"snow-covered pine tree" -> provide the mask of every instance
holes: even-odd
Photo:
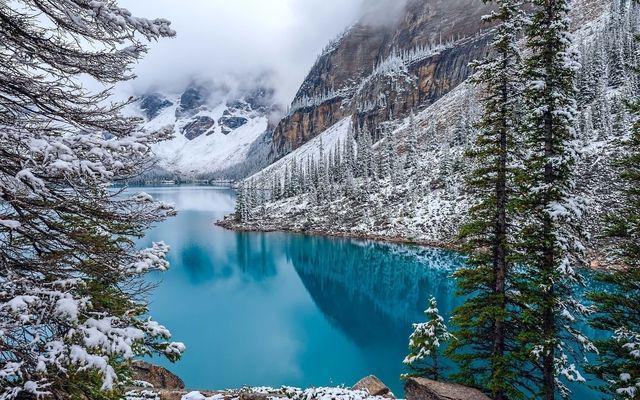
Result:
[[[597,311],[591,323],[595,328],[610,332],[612,337],[596,342],[599,353],[598,361],[593,365],[593,370],[606,384],[602,388],[605,393],[620,399],[630,400],[640,398],[640,220],[640,99],[630,106],[630,111],[636,119],[631,135],[623,138],[626,156],[620,164],[622,170],[621,179],[621,196],[623,204],[621,209],[609,218],[607,229],[608,236],[612,238],[615,244],[612,254],[612,261],[619,263],[619,268],[599,273],[598,280],[604,284],[605,290],[592,291],[589,297],[595,302]]]
[[[143,294],[137,291],[145,272],[169,268],[165,256],[169,247],[160,242],[147,249],[137,251],[134,239],[142,236],[148,227],[174,214],[174,209],[144,193],[132,194],[108,186],[142,174],[151,159],[151,145],[169,136],[167,131],[149,132],[140,130],[140,120],[121,116],[123,105],[110,102],[110,90],[92,94],[81,87],[80,76],[90,77],[108,87],[133,77],[131,67],[147,52],[143,41],[174,36],[169,21],[138,18],[112,1],[88,0],[51,1],[17,0],[0,2],[0,199],[0,398],[120,398],[130,360],[139,355],[161,353],[175,361],[185,348],[181,343],[169,343],[170,331],[148,317]]]
[[[391,161],[393,156],[391,151],[388,150],[393,147],[392,138],[390,132],[386,132],[384,135],[384,146],[380,148],[379,176],[383,179],[389,178],[391,175]]]
[[[329,186],[328,168],[327,164],[327,159],[325,154],[324,143],[322,138],[320,138],[319,155],[318,161],[317,180],[317,196],[318,204],[324,204],[328,200]]]
[[[354,173],[356,168],[356,157],[354,147],[356,144],[353,133],[353,128],[354,127],[350,126],[344,146],[345,150],[344,151],[344,162],[350,170]]]
[[[236,194],[235,211],[235,220],[238,222],[244,222],[245,210],[245,191],[244,186],[241,182],[236,191],[237,195]]]
[[[298,186],[299,178],[299,174],[300,172],[298,167],[298,163],[296,157],[293,157],[293,158],[291,162],[291,178],[290,185],[291,183],[290,193],[291,191],[291,196],[295,196],[299,194],[300,190]]]
[[[595,348],[577,328],[588,309],[575,300],[575,287],[583,282],[578,268],[583,258],[579,222],[583,212],[580,199],[575,197],[573,180],[576,108],[574,78],[578,65],[571,50],[572,40],[569,30],[569,0],[531,0],[532,12],[527,29],[527,46],[530,54],[525,64],[524,116],[523,135],[525,142],[526,157],[519,178],[517,250],[519,258],[513,263],[523,270],[517,288],[517,300],[522,306],[519,321],[523,323],[523,331],[519,333],[523,357],[528,357],[534,369],[530,376],[536,392],[532,395],[549,400],[554,399],[559,394],[566,398],[570,394],[565,381],[585,382],[574,361],[577,349],[590,352]]]
[[[441,363],[441,346],[455,338],[450,334],[442,316],[440,315],[435,297],[431,297],[429,301],[429,305],[425,312],[428,322],[413,324],[414,332],[410,335],[409,342],[409,353],[406,357],[403,362],[412,372],[402,375],[403,380],[409,377],[424,377],[435,380],[441,379],[444,367]]]
[[[271,192],[271,199],[272,201],[276,201],[281,199],[281,180],[280,176],[276,173],[273,177],[272,187]]]
[[[515,142],[518,126],[518,108],[522,92],[522,61],[518,45],[523,20],[521,0],[495,0],[496,10],[484,19],[498,23],[492,45],[493,51],[489,58],[474,65],[477,72],[472,79],[483,88],[482,102],[485,110],[479,126],[480,130],[476,144],[468,154],[477,166],[468,178],[468,185],[480,201],[470,210],[469,221],[460,232],[466,251],[470,254],[468,265],[455,273],[459,291],[469,299],[455,310],[452,321],[458,328],[449,351],[460,366],[460,372],[455,376],[464,383],[482,388],[496,400],[515,398],[521,395],[521,366],[514,355],[518,310],[508,293],[513,290],[512,277],[511,232],[514,185],[513,167],[517,152]]]
[[[418,164],[418,152],[417,129],[415,115],[412,111],[409,118],[409,125],[407,133],[406,146],[406,160],[404,168],[409,169],[414,171],[417,170]]]
[[[333,172],[333,183],[341,183],[344,178],[342,164],[342,157],[343,159],[342,150],[342,145],[341,140],[338,140],[335,145],[333,151],[334,155]]]
[[[608,35],[607,48],[609,64],[609,79],[608,83],[610,87],[618,88],[627,82],[627,69],[625,66],[624,52],[625,40],[623,29],[625,24],[624,17],[625,15],[624,10],[626,7],[626,0],[613,0],[611,4],[611,16],[613,28],[607,32]]]
[[[289,165],[288,162],[285,166],[284,175],[284,192],[283,194],[284,198],[289,198],[293,196],[292,183],[292,178]]]
[[[370,164],[371,138],[367,129],[365,128],[358,132],[357,140],[356,142],[357,148],[356,171],[356,177],[368,178],[371,175],[369,170]]]

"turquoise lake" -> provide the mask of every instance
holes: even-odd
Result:
[[[465,262],[457,253],[441,250],[348,239],[339,239],[280,233],[236,233],[217,227],[214,222],[233,211],[235,198],[233,191],[208,187],[166,187],[142,189],[156,198],[176,205],[179,215],[151,229],[143,244],[162,240],[171,246],[170,271],[151,277],[158,284],[151,295],[150,314],[171,330],[175,340],[184,342],[188,348],[184,356],[176,365],[159,359],[152,360],[165,366],[183,378],[189,389],[220,389],[247,386],[298,386],[352,385],[366,375],[375,374],[399,396],[403,393],[399,375],[405,371],[402,364],[413,322],[423,321],[428,296],[435,295],[445,319],[461,300],[456,297],[452,272]],[[574,389],[575,399],[597,399],[596,394],[582,386]]]

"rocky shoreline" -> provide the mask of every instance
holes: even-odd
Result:
[[[241,232],[262,232],[266,233],[273,232],[280,232],[296,234],[307,236],[319,236],[339,238],[346,238],[368,240],[387,243],[412,245],[424,247],[438,248],[445,250],[460,251],[460,247],[453,243],[447,243],[433,240],[415,239],[405,237],[398,235],[379,235],[368,233],[337,230],[328,230],[290,226],[282,226],[247,223],[238,223],[232,216],[228,216],[223,219],[215,222],[215,225],[232,231]]]
[[[201,391],[186,389],[183,381],[177,376],[164,368],[140,361],[133,363],[133,375],[132,386],[128,390],[125,396],[125,400],[276,400],[280,399],[303,400],[396,400],[395,396],[387,386],[375,376],[371,375],[362,379],[351,388],[339,387],[333,387],[301,389],[289,387],[276,388],[264,387],[234,389],[218,391],[205,390]],[[405,384],[405,395],[407,400],[491,400],[478,390],[460,385],[434,381],[423,378],[408,378]]]
[[[385,243],[410,245],[440,249],[460,252],[462,250],[458,244],[451,242],[448,243],[434,240],[416,239],[409,238],[398,235],[379,235],[363,232],[356,232],[337,230],[310,229],[302,227],[292,226],[282,226],[274,224],[265,224],[263,220],[258,223],[254,221],[243,223],[237,222],[233,216],[228,216],[221,220],[215,221],[215,225],[231,231],[240,232],[261,232],[265,233],[274,232],[279,232],[310,236],[357,239],[362,240],[368,240]],[[602,252],[591,249],[587,255],[588,268],[594,270],[607,270],[624,268],[625,267],[617,264],[611,264],[606,258]]]

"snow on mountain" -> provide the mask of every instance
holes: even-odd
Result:
[[[216,84],[189,85],[182,93],[158,92],[148,93],[141,96],[129,107],[129,112],[144,119],[144,129],[155,130],[169,126],[173,126],[174,135],[172,139],[155,145],[153,149],[157,159],[157,166],[165,172],[185,177],[194,177],[218,174],[247,162],[253,146],[263,138],[268,131],[270,116],[277,108],[273,99],[273,90],[258,85],[249,89],[230,89],[228,85]]]
[[[301,163],[306,163],[309,159],[316,162],[320,159],[321,147],[328,153],[329,149],[334,149],[338,143],[344,143],[347,139],[348,135],[352,128],[352,123],[351,118],[344,118],[343,120],[334,125],[300,147],[251,177],[247,180],[253,179],[268,182],[275,176],[283,176],[287,167],[290,167],[294,160]]]
[[[473,149],[478,132],[475,124],[480,116],[479,89],[468,81],[459,85],[411,118],[398,118],[381,125],[365,125],[365,129],[376,135],[373,155],[374,173],[358,174],[359,165],[355,165],[355,179],[346,179],[340,168],[329,168],[329,178],[313,164],[310,172],[303,153],[318,148],[318,141],[314,139],[282,159],[273,167],[253,176],[257,183],[248,182],[249,199],[254,207],[246,221],[225,220],[222,225],[240,229],[283,230],[420,242],[443,245],[452,244],[470,206],[475,203],[474,195],[464,183],[473,165],[466,153]],[[628,3],[625,8],[611,11],[606,7],[595,7],[596,0],[580,0],[576,5],[574,16],[576,49],[581,53],[581,66],[577,78],[579,116],[577,132],[576,196],[587,202],[589,206],[583,222],[588,233],[598,231],[606,214],[616,207],[617,161],[621,155],[620,144],[634,119],[626,113],[623,102],[637,92],[640,82],[632,69],[639,63],[638,48],[633,39],[638,33],[640,9],[635,3]],[[251,195],[252,186],[270,189],[276,170],[280,187],[290,182],[302,182],[305,189],[271,198],[263,205],[264,194]],[[329,128],[320,134],[324,141],[349,125],[349,117],[343,118],[339,129]],[[411,166],[407,161],[413,129],[415,133],[417,160]],[[291,173],[294,156],[298,164],[297,172],[304,171],[303,178],[286,177],[287,170]],[[395,171],[390,175],[379,166],[389,163],[388,153],[393,153]],[[325,144],[325,155],[333,147]],[[357,115],[352,120],[361,122]]]

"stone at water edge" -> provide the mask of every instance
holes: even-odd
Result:
[[[375,396],[382,396],[391,398],[395,398],[395,397],[388,387],[380,380],[375,376],[371,375],[362,379],[353,386],[352,389],[353,390],[367,391],[370,395]]]
[[[407,400],[492,400],[478,390],[464,386],[456,384],[435,381],[424,378],[408,378],[405,384],[405,396]]]
[[[147,382],[152,385],[156,389],[184,389],[186,384],[176,375],[164,368],[142,361],[136,361],[132,363],[133,380]]]

